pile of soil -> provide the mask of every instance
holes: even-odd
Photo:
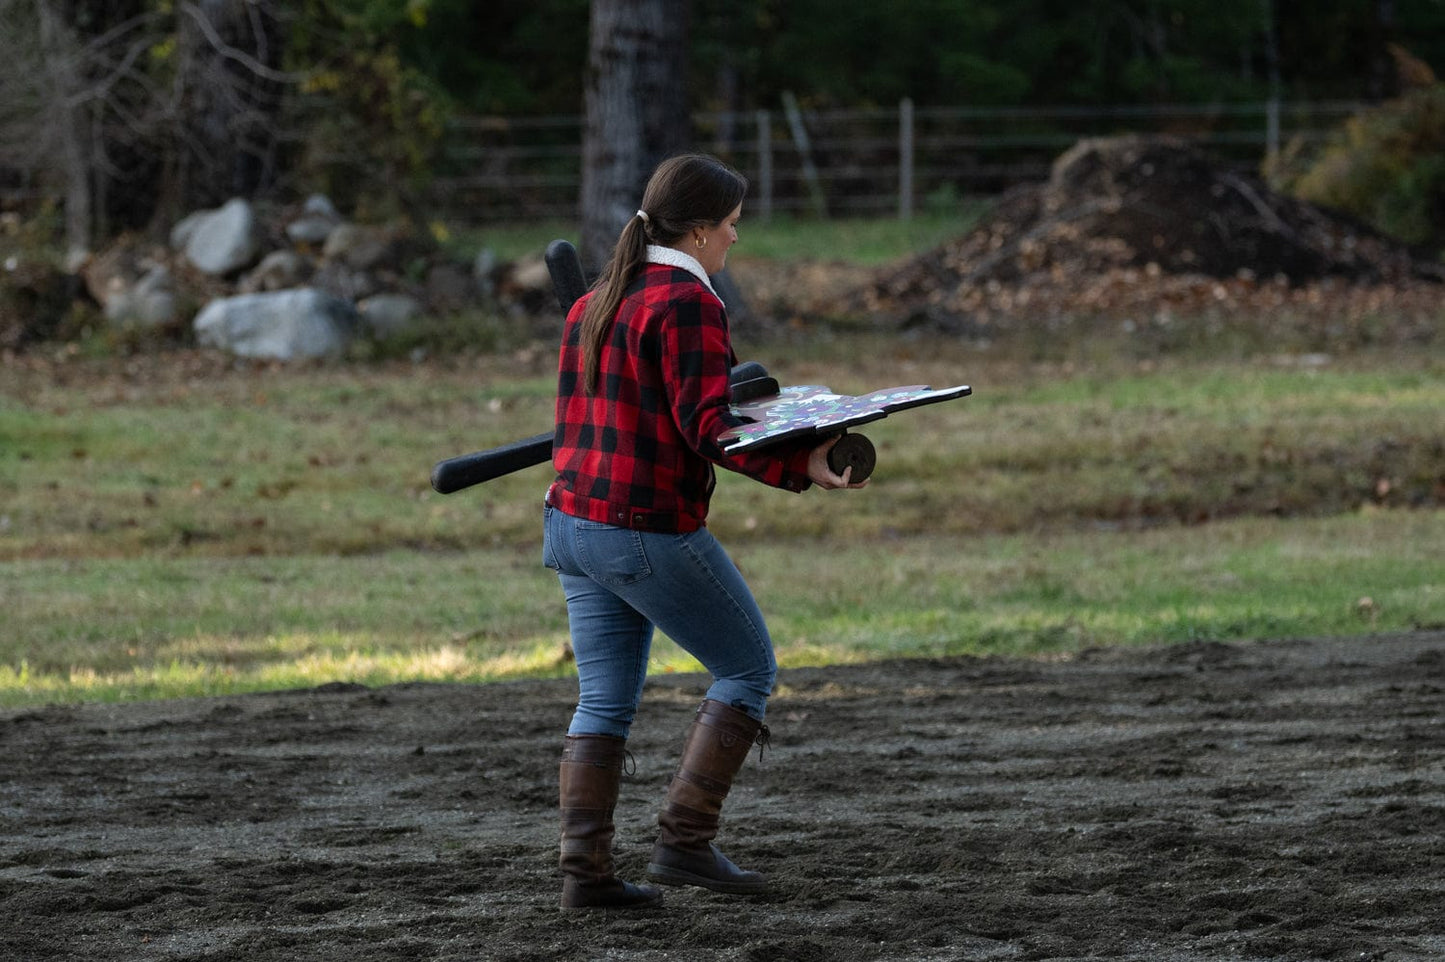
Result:
[[[837,313],[866,313],[905,324],[965,333],[1010,321],[1070,314],[1148,317],[1158,314],[1291,310],[1339,316],[1384,309],[1435,317],[1445,266],[1350,218],[1270,190],[1263,182],[1215,162],[1192,143],[1171,137],[1128,137],[1083,141],[1057,159],[1048,182],[1010,191],[976,228],[926,254],[885,271],[859,289],[841,294],[830,308]]]
[[[265,962],[394,960],[832,960],[1323,960],[1420,960],[1445,958],[1441,879],[1445,877],[1445,631],[1398,635],[1082,652],[1060,660],[966,658],[785,671],[769,713],[773,745],[741,772],[724,816],[724,850],[771,877],[771,893],[752,899],[668,889],[662,907],[631,913],[560,913],[556,864],[556,765],[576,683],[553,681],[488,685],[335,686],[293,693],[0,712],[0,958],[27,960]],[[630,746],[637,763],[618,808],[620,870],[638,878],[654,835],[653,818],[704,679],[663,675],[649,685]]]

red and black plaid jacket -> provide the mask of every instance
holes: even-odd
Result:
[[[547,493],[547,503],[573,516],[629,528],[668,532],[693,531],[704,525],[714,484],[713,462],[784,490],[802,491],[811,484],[807,476],[808,447],[795,445],[736,456],[724,455],[716,437],[741,422],[729,411],[729,374],[735,362],[722,301],[687,270],[660,264],[647,264],[627,290],[601,354],[596,394],[585,390],[583,353],[578,339],[587,295],[569,311],[560,354],[553,464],[559,475]]]

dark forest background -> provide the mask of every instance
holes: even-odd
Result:
[[[802,0],[295,0],[0,0],[0,192],[8,206],[55,211],[74,250],[121,230],[160,225],[233,196],[288,198],[334,187],[343,169],[348,193],[368,197],[368,215],[425,217],[416,205],[448,127],[463,119],[578,115],[591,78],[613,67],[589,58],[589,26],[601,6],[625,23],[659,16],[683,24],[672,40],[677,86],[691,111],[744,111],[775,107],[787,95],[811,110],[893,105],[906,96],[918,105],[1020,106],[1224,103],[1265,100],[1390,102],[1428,92],[1407,135],[1396,154],[1439,154],[1442,102],[1432,68],[1445,61],[1445,2],[1430,0],[911,0],[855,4]],[[1445,165],[1408,165],[1407,188],[1416,195],[1445,192]]]
[[[691,0],[687,84],[696,110],[743,110],[776,105],[785,90],[816,106],[891,105],[907,95],[920,105],[1025,105],[1207,102],[1264,98],[1276,83],[1281,96],[1294,99],[1381,99],[1398,91],[1389,46],[1397,43],[1432,65],[1445,55],[1445,5],[1435,0],[1317,0],[901,0],[843,5],[829,0]],[[465,110],[500,114],[571,113],[579,110],[587,45],[588,0],[430,0],[424,18],[408,21],[401,4],[354,0],[349,5],[372,38],[392,37],[403,63]]]

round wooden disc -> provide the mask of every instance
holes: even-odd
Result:
[[[847,467],[853,468],[850,480],[853,483],[861,482],[870,476],[876,464],[876,452],[873,444],[865,436],[854,433],[844,433],[828,453],[829,466],[835,473],[842,475]]]

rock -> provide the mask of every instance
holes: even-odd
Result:
[[[134,238],[127,236],[118,239],[108,247],[90,258],[77,272],[91,297],[107,311],[112,299],[129,291],[148,268],[147,260]]]
[[[207,305],[195,319],[194,326],[198,344],[219,348],[242,357],[290,360],[335,357],[343,355],[358,331],[359,317],[355,308],[349,303],[311,288],[250,294],[216,300]]]
[[[496,290],[495,274],[498,266],[498,258],[494,250],[490,248],[483,248],[478,252],[473,261],[472,268],[473,279],[477,293],[483,300],[490,300],[495,296]]]
[[[510,284],[521,290],[532,291],[547,291],[551,285],[550,273],[543,258],[522,258],[512,265],[508,280]]]
[[[365,299],[357,305],[360,316],[373,337],[382,340],[401,334],[409,327],[412,320],[422,313],[422,305],[410,295],[397,293],[383,293]]]
[[[294,250],[274,250],[266,255],[256,267],[242,279],[238,286],[238,293],[249,293],[284,290],[303,286],[314,274],[314,266],[308,258]]]
[[[184,251],[191,238],[202,221],[210,212],[206,211],[198,211],[185,216],[172,226],[169,236],[170,247],[177,251]]]
[[[255,262],[260,252],[259,226],[252,204],[237,197],[216,210],[191,215],[178,224],[171,234],[172,245],[184,251],[187,258],[196,268],[207,274],[218,276],[230,275]]]
[[[309,196],[303,206],[303,213],[312,216],[324,217],[339,223],[344,219],[328,197],[318,193]]]
[[[413,322],[418,313],[437,317],[478,309],[556,321],[558,313],[546,265],[540,255],[505,264],[488,248],[469,259],[458,259],[438,246],[433,236],[405,224],[363,225],[347,223],[325,196],[316,193],[299,208],[250,203],[236,198],[213,210],[195,211],[174,225],[166,244],[139,234],[120,234],[87,258],[76,273],[110,325],[183,329],[188,325],[211,343],[256,356],[335,354],[342,348],[328,337],[325,347],[314,345],[308,335],[294,348],[277,348],[272,334],[259,334],[247,296],[308,290],[347,303],[347,316],[359,320],[358,305],[379,295],[395,295],[368,307],[373,317],[358,332],[346,327],[346,335],[390,337]],[[50,287],[41,292],[23,284],[24,290],[12,292],[0,349],[54,337],[68,317],[81,318],[92,306],[89,300],[35,322],[23,316],[25,298],[48,299]],[[0,217],[0,232],[14,232],[17,221]],[[197,304],[208,305],[204,319],[191,313]]]
[[[341,261],[327,261],[322,263],[310,279],[310,286],[345,300],[356,302],[382,292],[383,288],[375,275],[369,272],[350,268]]]
[[[137,235],[127,234],[119,237],[87,261],[79,275],[92,299],[99,305],[106,320],[111,326],[156,329],[178,329],[187,322],[193,305],[230,292],[225,280],[204,275],[190,266],[184,257]]]
[[[171,272],[164,265],[154,265],[129,289],[114,290],[104,303],[103,310],[107,319],[113,326],[158,329],[172,327],[180,321],[180,306]]]
[[[285,232],[287,236],[293,243],[316,246],[324,244],[334,230],[343,223],[343,219],[327,197],[315,193],[305,202],[301,215],[286,225]]]
[[[383,228],[351,224],[341,224],[329,234],[323,247],[322,254],[326,260],[339,263],[356,271],[369,271],[381,266],[392,257],[395,240],[391,232]]]
[[[556,301],[549,271],[543,257],[523,257],[508,265],[504,265],[496,271],[496,295],[516,313],[539,314],[556,308]]]
[[[435,312],[443,314],[461,311],[476,301],[478,296],[474,280],[465,267],[444,262],[433,265],[426,277],[425,286],[426,301]]]

